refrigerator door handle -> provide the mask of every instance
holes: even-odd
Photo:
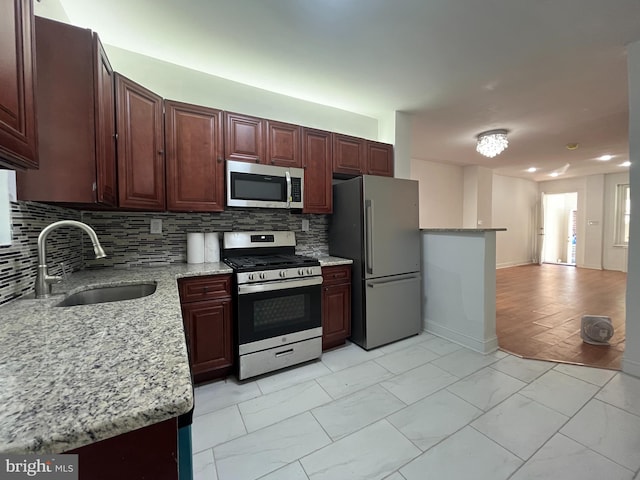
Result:
[[[419,274],[415,276],[407,277],[403,277],[399,279],[392,279],[385,281],[367,282],[367,287],[375,289],[375,288],[382,287],[392,284],[411,283],[418,279],[419,279]]]
[[[373,233],[373,200],[365,200],[366,220],[366,236],[365,240],[366,244],[366,265],[367,273],[374,274],[374,265],[373,260],[374,256]]]

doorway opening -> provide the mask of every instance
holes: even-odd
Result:
[[[543,202],[543,215],[544,241],[542,247],[541,257],[542,263],[576,266],[577,230],[577,192],[557,194],[545,194]]]

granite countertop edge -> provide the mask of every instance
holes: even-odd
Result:
[[[155,267],[86,269],[73,273],[64,284],[54,286],[54,296],[41,300],[25,298],[0,306],[0,402],[4,407],[0,413],[0,453],[62,453],[187,413],[193,408],[193,391],[184,335],[177,281],[181,278],[234,273],[231,268],[222,262],[205,264],[173,264]],[[157,282],[156,292],[148,297],[125,301],[61,308],[54,306],[66,296],[96,286],[116,286],[140,282]],[[352,260],[332,256],[319,256],[321,266],[352,264]]]
[[[448,233],[446,232],[455,233],[477,233],[488,232],[507,231],[507,228],[421,228],[420,231],[427,233]]]
[[[224,263],[195,264],[177,264],[161,267],[122,269],[111,268],[89,269],[76,272],[46,300],[20,299],[0,307],[0,405],[0,453],[59,453],[68,451],[187,413],[193,406],[193,391],[182,320],[177,282],[179,278],[233,273]],[[95,286],[119,285],[157,281],[156,292],[148,297],[118,302],[60,308],[54,306],[65,296]]]

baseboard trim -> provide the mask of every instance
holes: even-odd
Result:
[[[482,339],[475,338],[463,333],[457,332],[437,323],[431,321],[427,321],[424,330],[426,332],[453,342],[480,353],[485,354],[493,353],[498,350],[498,341],[497,336],[493,336],[492,338]]]
[[[528,265],[534,264],[536,262],[530,261],[525,261],[523,262],[511,262],[501,263],[496,265],[496,269],[499,269],[513,267]]]
[[[640,362],[633,360],[627,359],[623,354],[622,365],[622,371],[627,374],[640,378]]]

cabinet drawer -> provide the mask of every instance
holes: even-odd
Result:
[[[181,302],[185,303],[215,298],[230,297],[232,275],[212,275],[214,276],[197,277],[178,280],[179,290]]]
[[[330,285],[335,284],[350,283],[351,279],[351,265],[340,265],[336,266],[322,267],[323,285]]]

